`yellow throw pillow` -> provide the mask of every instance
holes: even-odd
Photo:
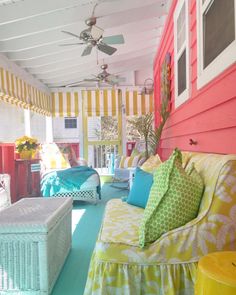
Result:
[[[138,165],[138,163],[141,157],[140,153],[139,155],[127,157],[128,156],[122,156],[121,159],[119,168],[124,168],[137,167]]]
[[[71,166],[68,160],[61,152],[58,146],[54,143],[49,143],[51,144],[43,144],[40,152],[42,161],[44,166],[45,166],[45,169],[61,169],[70,168]]]
[[[148,158],[141,167],[141,169],[145,171],[145,172],[152,173],[153,173],[156,168],[162,163],[160,158],[158,154],[154,155],[153,155]]]

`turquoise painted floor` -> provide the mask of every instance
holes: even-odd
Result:
[[[96,240],[101,224],[105,206],[107,201],[113,198],[119,198],[127,195],[127,190],[121,190],[111,187],[109,183],[102,186],[102,201],[95,205],[84,202],[79,202],[75,203],[72,213],[72,248],[70,253],[53,289],[52,295],[82,295],[84,291],[90,259],[95,245]]]

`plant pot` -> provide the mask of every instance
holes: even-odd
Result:
[[[19,153],[20,157],[20,159],[23,159],[28,160],[32,159],[35,152],[34,150],[24,150]]]

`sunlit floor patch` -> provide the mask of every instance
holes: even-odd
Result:
[[[72,211],[72,236],[75,230],[77,225],[79,224],[80,220],[84,214],[86,210],[87,209],[76,209]]]

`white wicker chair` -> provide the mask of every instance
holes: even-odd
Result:
[[[0,211],[10,206],[11,204],[10,187],[10,175],[6,174],[0,174]]]

